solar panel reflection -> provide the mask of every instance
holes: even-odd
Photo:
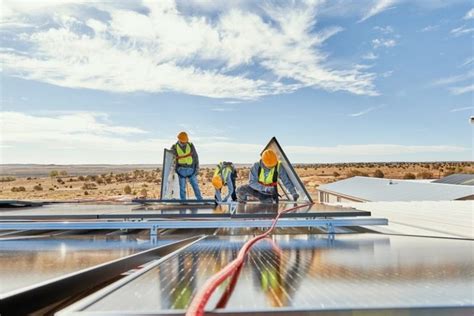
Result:
[[[227,306],[228,311],[272,310],[276,308],[315,309],[338,309],[453,306],[472,306],[472,283],[474,279],[474,270],[471,258],[473,241],[365,234],[344,235],[301,235],[297,236],[281,235],[269,240],[258,243],[249,255],[234,292]],[[128,312],[145,312],[154,313],[186,308],[192,297],[208,278],[233,259],[248,236],[210,237],[199,242],[139,277],[111,292],[86,308],[85,311]],[[211,299],[208,306],[212,308],[220,295],[216,294]]]

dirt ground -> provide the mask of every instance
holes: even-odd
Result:
[[[160,198],[161,174],[159,168],[151,170],[138,169],[124,172],[118,167],[118,172],[111,172],[99,174],[92,172],[88,175],[82,175],[74,174],[74,167],[69,166],[68,171],[62,170],[52,170],[49,177],[27,176],[24,172],[19,176],[0,176],[0,199],[49,200],[78,200],[101,199],[128,197],[139,197]],[[333,164],[314,164],[296,165],[295,169],[311,195],[315,196],[319,185],[340,180],[357,175],[398,179],[436,179],[454,173],[474,173],[474,162],[435,162],[433,163],[355,163]],[[203,195],[209,197],[214,196],[214,190],[210,181],[213,174],[213,167],[204,167],[200,169],[199,182]],[[248,182],[249,167],[240,166],[238,170],[237,186]],[[38,174],[37,169],[30,174]]]

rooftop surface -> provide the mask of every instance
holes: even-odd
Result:
[[[460,185],[467,185],[474,186],[474,174],[454,174],[447,176],[437,180],[433,181],[433,183],[455,184]]]
[[[317,187],[321,191],[343,195],[365,201],[447,201],[459,199],[474,195],[474,187],[469,186],[435,183],[424,183],[400,180],[366,177],[357,176],[350,178]]]

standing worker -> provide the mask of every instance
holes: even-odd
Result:
[[[217,202],[224,202],[228,201],[231,196],[233,201],[237,201],[237,197],[235,191],[236,183],[235,185],[236,177],[236,171],[234,166],[231,162],[227,162],[223,161],[218,164],[216,168],[212,179],[212,183],[215,189],[215,198]],[[228,193],[224,199],[222,200],[221,191],[224,186],[227,186],[228,190]]]
[[[195,148],[193,144],[189,142],[188,136],[186,132],[180,132],[177,137],[178,141],[173,145],[171,149],[174,153],[176,158],[176,172],[179,178],[180,194],[180,199],[185,201],[186,197],[186,179],[188,179],[193,189],[195,196],[197,200],[202,200],[202,197],[197,179],[197,175],[199,171],[199,160],[198,155]]]
[[[250,171],[249,178],[249,184],[241,186],[237,190],[238,200],[242,202],[247,201],[248,197],[254,197],[263,202],[267,203],[278,202],[278,192],[277,187],[278,183],[278,179],[281,179],[285,187],[290,193],[295,201],[299,198],[294,185],[289,178],[284,168],[281,168],[281,163],[273,150],[267,149],[262,153],[260,161],[254,164]]]

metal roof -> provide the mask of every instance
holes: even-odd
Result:
[[[454,174],[447,176],[437,180],[433,181],[433,183],[453,184],[460,185],[469,185],[474,186],[474,174]]]
[[[474,219],[473,215],[474,205],[474,201],[416,201],[414,202],[396,202],[336,203],[339,205],[349,207],[357,207],[357,209],[370,211],[374,217],[383,217],[389,220],[389,226],[371,226],[366,228],[382,233],[425,236],[438,237],[461,238],[474,238]]]
[[[468,186],[446,184],[434,183],[422,183],[400,180],[365,177],[358,176],[332,183],[319,186],[317,190],[353,198],[364,201],[445,201],[461,199],[474,194],[474,187]]]

